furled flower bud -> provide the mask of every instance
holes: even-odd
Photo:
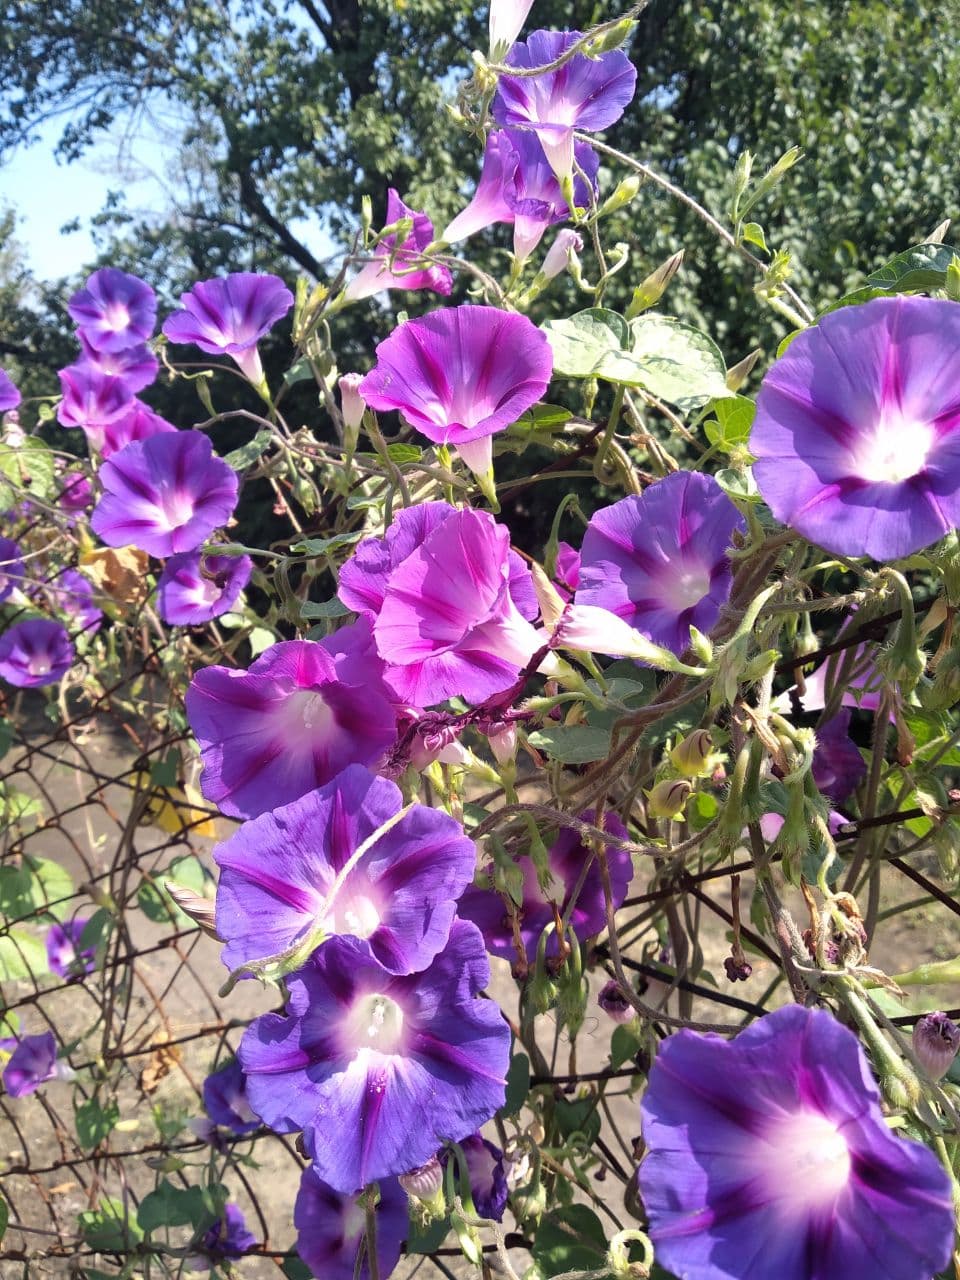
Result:
[[[622,1024],[632,1021],[636,1016],[636,1012],[630,1003],[619,983],[614,980],[609,980],[599,992],[597,999],[598,1004],[615,1023]]]
[[[712,772],[716,762],[713,752],[713,744],[709,732],[704,729],[695,729],[684,738],[670,753],[670,759],[675,768],[683,775],[690,778],[706,776]]]
[[[582,237],[570,228],[562,228],[547,253],[539,272],[548,279],[553,279],[569,266],[572,257],[582,251],[583,245]]]
[[[501,723],[491,727],[487,732],[488,742],[495,758],[500,765],[505,765],[515,758],[517,746],[517,731],[515,722]]]
[[[650,817],[669,819],[682,819],[683,811],[693,789],[691,783],[686,779],[665,779],[658,783],[647,793],[648,800],[647,809]]]
[[[345,430],[346,442],[355,447],[366,405],[359,391],[362,375],[355,373],[345,373],[339,378],[338,383],[341,399],[341,410]]]
[[[427,1163],[399,1176],[399,1182],[408,1195],[420,1200],[430,1202],[441,1192],[443,1183],[443,1169],[438,1159],[434,1155]]]
[[[938,1080],[947,1072],[960,1048],[960,1028],[945,1013],[937,1011],[923,1015],[914,1026],[912,1038],[914,1053],[930,1080]]]
[[[762,348],[756,348],[742,360],[728,370],[725,379],[727,388],[734,392],[738,391],[755,367],[763,353]]]
[[[655,305],[663,295],[682,263],[684,254],[683,250],[674,254],[654,270],[634,291],[632,299],[626,314],[628,320],[634,318],[642,312]],[[616,191],[605,204],[604,209],[616,198]]]
[[[491,0],[489,16],[489,47],[491,60],[495,62],[500,61],[517,39],[532,6],[533,0]]]

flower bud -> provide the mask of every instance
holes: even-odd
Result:
[[[647,808],[649,816],[656,818],[673,819],[682,819],[683,811],[692,792],[692,784],[686,779],[664,779],[647,792],[648,803]]]
[[[491,0],[489,15],[489,48],[491,61],[499,62],[517,39],[532,6],[533,0]]]
[[[626,319],[633,319],[643,311],[655,305],[663,295],[683,261],[684,251],[680,250],[669,258],[652,272],[634,291],[631,301],[626,313]]]
[[[548,280],[555,278],[570,265],[571,257],[582,251],[583,245],[582,237],[570,228],[565,228],[560,231],[546,255],[539,272]]]
[[[586,56],[593,59],[598,58],[603,54],[617,49],[628,40],[636,24],[629,18],[623,18],[609,29],[588,42],[583,50]]]
[[[642,184],[640,178],[634,174],[622,179],[612,193],[604,202],[599,211],[600,216],[608,215],[626,206],[636,197]]]
[[[489,729],[487,735],[490,746],[495,758],[500,765],[504,765],[510,762],[515,758],[517,747],[517,732],[516,723],[503,723]]]
[[[914,1026],[912,1038],[914,1053],[930,1080],[938,1080],[947,1072],[960,1048],[960,1028],[945,1013],[937,1011],[924,1015]]]
[[[713,744],[709,732],[704,729],[695,729],[684,738],[670,753],[670,760],[679,773],[689,778],[707,776],[712,772],[716,762],[713,753]]]
[[[434,1155],[423,1165],[399,1176],[398,1181],[409,1196],[427,1202],[433,1201],[442,1190],[443,1182],[443,1169],[438,1159]]]
[[[755,367],[763,353],[763,348],[756,348],[743,359],[727,371],[725,381],[728,389],[735,392],[739,390]]]
[[[359,391],[359,386],[362,380],[361,374],[355,373],[345,373],[339,378],[338,383],[341,400],[341,411],[343,418],[345,430],[355,445],[356,440],[362,421],[366,405]]]
[[[609,980],[599,992],[597,999],[598,1004],[615,1023],[622,1024],[632,1021],[637,1015],[619,983],[614,980]]]

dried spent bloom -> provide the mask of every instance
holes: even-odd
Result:
[[[608,609],[649,639],[679,655],[689,647],[691,625],[707,634],[715,624],[730,591],[733,573],[726,553],[734,531],[746,528],[742,516],[711,475],[680,471],[650,485],[641,496],[631,495],[593,514],[582,544],[580,574],[574,603]]]
[[[21,394],[8,375],[4,370],[0,369],[0,415],[18,407],[21,402]]]
[[[635,1019],[637,1015],[635,1010],[618,982],[610,979],[604,986],[598,994],[597,999],[598,1004],[614,1022],[621,1024],[628,1023]]]
[[[477,851],[457,821],[444,812],[416,803],[398,820],[404,802],[398,786],[352,764],[326,785],[246,823],[214,851],[220,874],[217,892],[216,931],[226,944],[222,959],[230,969],[301,949],[304,958],[327,937],[352,936],[390,973],[405,974],[425,967],[445,944],[456,910],[456,902],[473,876]]]
[[[381,676],[382,664],[370,644],[370,623],[362,620],[336,634],[348,632],[367,642],[356,654],[338,653],[336,636],[323,641],[285,641],[269,647],[247,670],[215,666],[198,671],[185,696],[187,717],[201,748],[203,794],[230,816],[251,818],[293,801],[328,782],[350,764],[376,765],[396,740],[396,715]]]
[[[960,523],[960,408],[956,392],[960,369],[960,313],[953,302],[917,296],[895,296],[835,310],[798,335],[764,377],[748,447],[757,459],[753,471],[759,490],[776,518],[828,551],[886,561],[906,556],[936,541]]]
[[[238,482],[236,473],[214,453],[209,439],[197,430],[154,435],[127,445],[102,464],[98,475],[105,493],[91,516],[91,527],[109,547],[134,546],[158,558],[196,549],[215,529],[229,521],[237,501]]]
[[[951,1066],[960,1048],[960,1028],[945,1013],[937,1011],[923,1015],[914,1025],[912,1036],[914,1053],[931,1080],[940,1080]]]
[[[465,1173],[470,1186],[471,1196],[479,1217],[501,1222],[508,1198],[508,1189],[504,1166],[503,1152],[491,1142],[477,1132],[459,1140],[459,1146],[466,1166]],[[453,1159],[455,1177],[460,1175],[460,1157],[454,1147],[441,1158],[443,1166]]]
[[[456,446],[469,467],[479,473],[489,468],[492,454],[489,436],[511,425],[545,394],[552,372],[552,353],[545,335],[524,316],[485,306],[461,305],[401,323],[376,349],[377,363],[359,386],[367,405],[379,411],[398,410],[406,423],[435,443]]]
[[[683,1030],[661,1043],[642,1103],[643,1135],[649,1153],[640,1167],[639,1182],[658,1262],[670,1272],[703,1280],[835,1280],[921,1280],[946,1267],[955,1235],[950,1179],[931,1152],[919,1143],[894,1136],[883,1119],[878,1091],[857,1038],[828,1012],[791,1005],[760,1018],[730,1041]]]
[[[50,972],[69,981],[78,980],[95,970],[96,943],[83,946],[83,935],[90,918],[77,916],[60,924],[54,923],[48,929],[45,940],[45,944]]]
[[[348,607],[369,616],[377,649],[384,659],[384,677],[400,702],[416,708],[435,705],[456,694],[475,704],[512,686],[523,668],[546,642],[524,614],[529,608],[530,574],[509,547],[509,531],[486,513],[469,509],[457,510],[444,503],[428,503],[399,512],[384,538],[363,540],[340,573],[339,597]]]
[[[20,585],[24,577],[24,568],[19,545],[13,540],[0,536],[0,602],[8,599],[14,590]]]
[[[426,1202],[435,1201],[440,1197],[443,1187],[443,1167],[437,1157],[431,1157],[425,1164],[417,1167],[399,1176],[399,1184],[409,1196]]]
[[[341,1192],[354,1192],[371,1182],[425,1163],[446,1140],[459,1140],[488,1121],[503,1104],[511,1034],[495,1002],[479,998],[490,977],[480,934],[469,922],[456,920],[444,948],[424,971],[407,976],[390,975],[355,941],[337,936],[316,951],[304,968],[286,978],[289,1000],[286,1014],[265,1014],[255,1020],[243,1036],[239,1057],[247,1076],[251,1104],[269,1126],[281,1133],[301,1129],[317,1175]]]
[[[75,657],[74,647],[63,624],[50,619],[32,618],[15,623],[0,635],[0,678],[17,687],[40,687],[58,682],[73,664]]]
[[[369,1280],[371,1272],[365,1256],[358,1272],[356,1266],[366,1227],[366,1211],[357,1194],[342,1194],[321,1179],[313,1167],[307,1167],[303,1172],[294,1207],[294,1224],[298,1233],[296,1245],[299,1256],[318,1280]],[[378,1184],[379,1198],[375,1209],[377,1270],[382,1280],[386,1280],[396,1267],[409,1230],[408,1201],[396,1178],[382,1178]]]
[[[55,1078],[62,1078],[68,1071],[57,1062],[57,1043],[52,1031],[40,1034],[24,1036],[19,1039],[2,1072],[3,1087],[10,1097],[19,1098],[33,1093],[43,1084]]]
[[[122,351],[144,343],[152,334],[155,326],[157,305],[155,291],[140,279],[119,269],[107,267],[94,272],[68,302],[67,309],[83,338],[95,351],[112,353]]]
[[[357,301],[386,290],[395,289],[413,290],[428,289],[445,296],[452,291],[452,275],[447,267],[437,264],[420,265],[422,252],[434,239],[433,225],[427,214],[410,209],[400,198],[395,189],[387,191],[386,225],[391,225],[405,218],[412,220],[412,229],[401,242],[395,233],[383,237],[375,248],[372,258],[346,286],[343,297],[348,301]]]
[[[206,353],[230,355],[253,384],[259,385],[264,377],[256,344],[293,306],[293,295],[278,277],[269,274],[235,273],[197,284],[180,298],[182,309],[171,315],[162,326],[162,333],[174,344],[193,344]]]
[[[501,124],[534,130],[554,170],[560,176],[571,174],[573,161],[573,135],[575,129],[588,132],[603,130],[618,121],[635,93],[636,70],[622,50],[613,50],[593,59],[579,52],[557,69],[537,76],[501,76],[492,106],[493,117]],[[526,42],[514,44],[505,60],[508,66],[530,69],[549,64],[560,57],[581,38],[582,33],[539,30],[531,33]]]
[[[242,1068],[235,1058],[206,1077],[203,1086],[203,1105],[210,1119],[217,1125],[224,1127],[241,1136],[260,1128],[261,1122],[251,1109],[246,1092],[246,1081]]]
[[[196,1272],[211,1270],[214,1264],[241,1257],[257,1246],[258,1242],[255,1236],[248,1230],[243,1213],[235,1203],[226,1203],[222,1215],[207,1230],[199,1241],[201,1252],[191,1255],[186,1261],[187,1269]]]
[[[564,828],[548,851],[548,866],[552,876],[552,885],[545,891],[540,885],[532,859],[525,856],[521,861],[523,871],[522,902],[518,912],[521,936],[528,953],[535,952],[543,929],[555,921],[555,906],[565,912],[588,859],[590,864],[570,915],[570,924],[580,941],[600,933],[606,926],[606,906],[599,866],[581,837],[572,828]],[[469,887],[461,899],[459,908],[460,916],[473,922],[481,929],[488,952],[512,961],[516,959],[512,925],[503,896],[492,889]],[[607,855],[614,907],[620,908],[634,871],[629,851],[608,844]],[[613,837],[628,841],[629,834],[615,814],[607,812],[603,828]],[[560,949],[556,934],[551,932],[546,945],[546,955],[555,957]],[[581,817],[586,822],[593,822],[594,812],[588,809]]]
[[[193,551],[172,556],[166,561],[157,585],[157,609],[161,618],[170,625],[198,626],[220,616],[233,608],[251,576],[253,566],[251,557],[209,554]]]

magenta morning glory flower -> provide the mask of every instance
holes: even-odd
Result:
[[[17,687],[40,687],[58,682],[73,664],[75,653],[67,631],[61,623],[50,619],[32,618],[15,623],[0,635],[0,678]]]
[[[714,479],[708,475],[680,471],[650,485],[641,496],[631,495],[593,514],[583,541],[576,604],[603,608],[617,615],[642,635],[680,655],[689,647],[691,624],[706,634],[715,625],[721,607],[728,598],[733,574],[726,554],[734,530],[745,530],[745,520]]]
[[[479,997],[490,977],[480,933],[468,922],[455,920],[446,945],[425,970],[408,976],[391,975],[356,941],[336,936],[315,952],[304,968],[286,978],[289,1000],[286,1014],[266,1014],[256,1019],[243,1036],[239,1056],[247,1077],[251,1106],[278,1133],[301,1129],[318,1176],[339,1191],[353,1192],[375,1180],[424,1164],[447,1139],[458,1140],[480,1127],[503,1105],[511,1035],[496,1003]]]
[[[757,486],[776,518],[831,552],[886,560],[903,557],[929,545],[960,524],[960,312],[952,301],[899,296],[839,309],[800,334],[768,372],[761,387],[750,442]]]
[[[501,1222],[508,1198],[508,1188],[504,1166],[503,1152],[478,1132],[459,1140],[459,1146],[463,1154],[466,1175],[475,1207],[479,1216]],[[460,1160],[455,1148],[448,1154],[444,1154],[440,1161],[445,1168],[449,1159],[454,1159],[454,1176],[460,1176]]]
[[[62,482],[63,486],[57,500],[58,505],[67,515],[75,515],[87,509],[93,502],[93,489],[89,478],[85,474],[74,472],[69,472],[63,476]]]
[[[372,258],[347,285],[343,295],[345,300],[357,301],[388,289],[403,289],[407,290],[430,289],[442,295],[449,295],[452,288],[452,277],[448,268],[437,263],[411,269],[420,259],[422,252],[434,239],[433,223],[426,214],[414,211],[401,200],[394,188],[388,190],[386,217],[386,226],[405,218],[411,218],[414,226],[397,250],[397,234],[385,236],[375,248]],[[393,267],[389,264],[393,254]]]
[[[2,1075],[3,1087],[10,1097],[19,1098],[33,1093],[43,1084],[55,1078],[66,1076],[67,1069],[57,1062],[57,1043],[52,1031],[40,1034],[24,1036],[20,1039],[5,1066]]]
[[[370,1267],[365,1257],[357,1273],[356,1265],[366,1226],[366,1212],[357,1195],[342,1194],[321,1179],[314,1168],[308,1166],[303,1172],[294,1207],[294,1224],[298,1233],[296,1248],[301,1259],[318,1280],[370,1280]],[[399,1260],[402,1246],[409,1233],[408,1200],[396,1177],[381,1179],[378,1184],[379,1198],[375,1211],[378,1274],[384,1280],[393,1272]]]
[[[489,468],[492,455],[490,436],[512,424],[544,395],[552,374],[552,352],[544,334],[524,316],[482,306],[464,305],[439,311],[401,324],[376,348],[377,363],[361,382],[360,391],[368,406],[381,411],[398,410],[406,423],[436,443],[456,446],[466,462],[477,473]]]
[[[242,1069],[237,1059],[232,1059],[229,1063],[207,1076],[203,1085],[203,1102],[205,1110],[214,1124],[224,1127],[241,1136],[260,1128],[261,1122],[251,1109],[246,1092],[246,1080]]]
[[[161,434],[167,434],[177,431],[175,425],[154,411],[138,398],[134,397],[122,415],[103,426],[99,443],[97,447],[103,459],[107,459],[130,443]]]
[[[460,895],[473,878],[477,852],[460,825],[446,813],[416,804],[397,822],[403,803],[399,787],[353,764],[324,786],[243,824],[231,838],[217,847],[214,856],[220,869],[216,914],[217,934],[226,944],[221,958],[230,970],[300,948],[307,954],[325,939],[339,934],[363,940],[364,947],[388,972],[402,974],[425,968],[446,942]],[[395,823],[377,837],[376,832],[390,822]]]
[[[0,369],[0,414],[16,408],[21,402],[21,394],[4,370]]]
[[[533,861],[528,857],[522,857],[523,882],[522,886],[523,902],[519,909],[520,932],[531,959],[544,928],[555,921],[554,903],[564,914],[590,852],[574,829],[565,828],[548,850],[548,863],[554,883],[546,892],[540,887]],[[458,908],[461,916],[474,922],[481,929],[487,949],[491,954],[510,960],[517,959],[511,922],[503,897],[492,889],[471,887],[464,893]],[[599,868],[594,857],[570,915],[570,924],[581,942],[606,928],[606,905]],[[633,875],[632,857],[627,851],[608,844],[607,855],[615,908],[622,903]],[[629,834],[615,814],[606,813],[604,827],[609,834],[623,840],[629,840]],[[559,949],[557,935],[552,932],[546,943],[546,955],[555,956]],[[592,823],[595,814],[587,810],[582,816],[584,821]]]
[[[348,607],[371,617],[376,645],[385,663],[385,679],[400,701],[419,709],[458,695],[475,704],[509,688],[532,657],[547,641],[518,609],[513,579],[525,585],[530,575],[511,558],[508,530],[485,512],[455,509],[443,503],[430,503],[400,511],[384,538],[364,540],[340,572],[339,597]]]
[[[126,445],[102,465],[98,474],[105,493],[91,516],[91,527],[108,546],[117,547],[131,545],[158,557],[194,550],[217,528],[229,520],[236,504],[238,485],[236,473],[214,453],[209,439],[198,431],[179,431],[154,435]]]
[[[193,551],[171,556],[166,562],[157,585],[157,607],[161,618],[170,625],[193,626],[203,624],[231,610],[248,582],[252,571],[251,557],[207,554]]]
[[[95,967],[96,945],[82,946],[82,940],[84,931],[90,918],[77,916],[60,924],[53,923],[46,933],[45,943],[49,967],[52,973],[67,980],[77,980],[92,972]]]
[[[614,50],[592,59],[579,52],[558,69],[538,76],[524,77],[501,76],[492,106],[493,117],[501,124],[532,129],[539,139],[554,171],[561,177],[571,174],[574,154],[573,133],[575,129],[591,132],[605,129],[619,120],[635,92],[636,70],[622,50]],[[539,30],[530,34],[526,42],[513,45],[506,59],[507,66],[532,69],[553,62],[581,38],[582,33]]]
[[[222,1215],[205,1232],[198,1243],[201,1253],[191,1255],[187,1260],[187,1269],[196,1272],[211,1270],[214,1263],[241,1257],[257,1246],[258,1242],[255,1236],[248,1230],[243,1213],[236,1204],[229,1202],[224,1207]]]
[[[174,344],[192,344],[209,354],[226,354],[231,356],[251,382],[258,386],[264,378],[256,343],[290,310],[294,296],[278,277],[269,274],[233,273],[225,277],[199,283],[181,297],[182,309],[169,317],[162,327],[163,334]]]
[[[144,343],[115,352],[98,351],[92,347],[81,332],[79,336],[83,354],[82,363],[105,375],[122,378],[131,393],[139,392],[154,382],[159,370],[159,362]]]
[[[247,670],[213,666],[197,672],[186,694],[187,716],[200,745],[204,769],[201,779],[203,794],[230,816],[251,818],[290,802],[324,784],[350,764],[376,765],[396,740],[396,714],[381,675],[382,665],[370,643],[370,624],[364,620],[340,630],[365,643],[356,653],[343,653],[347,640],[283,641],[266,649]]]
[[[931,1152],[919,1143],[894,1136],[883,1119],[878,1092],[857,1038],[827,1012],[792,1005],[762,1017],[730,1041],[685,1030],[671,1036],[660,1046],[642,1103],[643,1135],[649,1153],[639,1168],[639,1182],[658,1262],[675,1275],[703,1280],[836,1280],[924,1280],[948,1265],[955,1235],[950,1179]]]
[[[24,568],[19,545],[13,540],[0,536],[0,603],[8,598],[24,578]]]
[[[66,308],[86,342],[97,351],[116,352],[141,344],[153,334],[156,318],[156,295],[151,287],[136,277],[116,268],[107,267],[94,272],[87,280],[84,287],[72,296]]]
[[[57,409],[57,419],[65,428],[79,428],[83,430],[91,446],[99,449],[102,444],[105,426],[125,414],[131,405],[134,393],[123,378],[109,375],[101,372],[88,363],[81,361],[58,372],[63,395]]]
[[[836,805],[841,804],[855,789],[866,775],[867,767],[860,751],[849,735],[851,711],[845,708],[816,729],[816,745],[812,765],[812,775],[817,788]]]

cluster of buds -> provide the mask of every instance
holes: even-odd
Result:
[[[706,729],[699,728],[692,731],[669,752],[669,763],[679,776],[662,777],[647,793],[647,812],[650,817],[668,820],[682,820],[686,806],[694,790],[694,779],[713,777],[722,765],[722,756],[714,751],[712,738]]]

